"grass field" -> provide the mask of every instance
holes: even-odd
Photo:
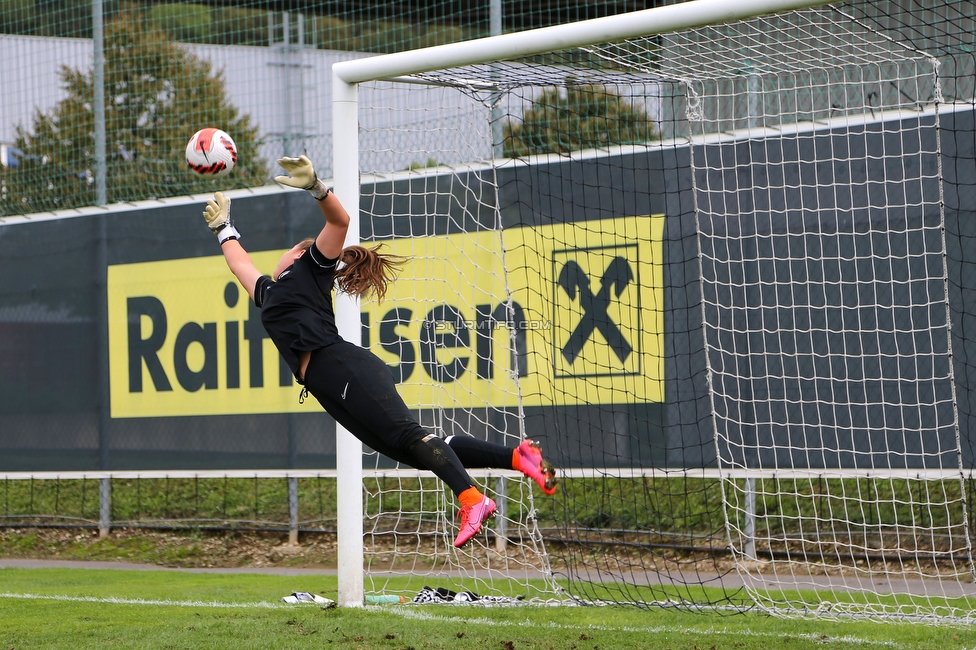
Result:
[[[286,532],[172,531],[119,528],[103,540],[92,530],[30,527],[38,513],[74,521],[97,519],[97,483],[90,481],[5,481],[2,487],[3,516],[9,524],[23,519],[25,527],[0,529],[0,558],[93,560],[188,568],[220,567],[237,573],[71,569],[0,569],[0,650],[11,648],[331,648],[545,649],[762,650],[832,648],[886,648],[910,650],[976,650],[976,627],[773,618],[756,611],[738,615],[719,611],[694,612],[628,607],[427,605],[391,605],[360,609],[323,610],[315,605],[285,605],[279,598],[294,591],[309,591],[336,598],[336,578],[309,573],[301,577],[283,577],[280,570],[335,566],[335,541],[332,533],[304,533],[299,553],[285,552]],[[287,486],[282,480],[164,480],[113,483],[113,520],[287,521]],[[646,486],[655,494],[676,491],[682,498],[682,525],[704,534],[715,530],[714,486],[677,481]],[[310,479],[300,484],[302,519],[327,528],[334,520],[334,483]],[[567,480],[560,493],[591,526],[600,524],[608,509],[597,497],[618,483],[594,490]],[[655,527],[662,522],[647,521],[643,510],[613,512],[615,526]],[[410,592],[408,584],[382,581],[382,590]],[[241,568],[274,567],[277,573],[244,573]],[[541,523],[557,521],[555,510],[539,514]],[[781,521],[799,519],[791,509]],[[538,500],[553,509],[558,500]],[[723,602],[718,594],[701,602]]]
[[[0,568],[0,648],[70,648],[74,650],[117,648],[347,648],[487,650],[554,649],[788,650],[870,648],[901,650],[969,650],[976,647],[976,628],[859,621],[825,621],[782,619],[757,613],[687,612],[627,607],[428,605],[384,605],[358,609],[323,609],[316,605],[285,605],[279,598],[294,591],[308,591],[335,598],[336,577],[319,575],[286,576],[274,574],[36,568]]]

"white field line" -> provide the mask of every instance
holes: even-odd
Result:
[[[758,632],[745,629],[716,628],[712,627],[701,628],[690,626],[659,626],[641,627],[598,625],[576,626],[553,623],[537,623],[529,620],[521,621],[502,621],[485,618],[473,618],[432,615],[426,612],[414,612],[402,606],[390,608],[377,606],[367,608],[395,613],[409,619],[468,624],[481,624],[495,627],[502,626],[582,630],[608,631],[649,634],[660,634],[664,633],[677,634],[704,634],[753,637],[759,638],[804,639],[834,644],[843,644],[861,646],[876,646],[897,649],[903,647],[893,642],[864,639],[848,635],[826,638],[819,634],[773,633]]]
[[[242,603],[236,602],[226,603],[215,601],[184,601],[160,599],[154,599],[77,596],[0,592],[0,598],[31,600],[48,600],[66,602],[76,602],[162,606],[217,608],[231,608],[244,609],[251,608],[270,609],[293,608],[296,606],[283,603],[271,603],[264,601],[252,603]]]
[[[555,623],[536,623],[529,620],[521,621],[501,621],[482,617],[478,618],[433,615],[426,612],[415,612],[403,607],[388,607],[372,606],[365,609],[396,614],[408,619],[467,624],[479,624],[496,627],[501,626],[580,630],[610,631],[647,634],[703,634],[754,637],[758,638],[803,639],[861,646],[876,646],[897,649],[902,646],[889,641],[877,641],[850,636],[830,637],[826,639],[821,634],[766,633],[743,629],[659,626],[643,627],[596,625],[574,626]],[[0,592],[0,598],[28,600],[47,600],[63,602],[75,602],[161,606],[246,609],[295,609],[294,605],[261,601],[253,603],[225,603],[214,601],[183,601],[159,599],[111,598]]]

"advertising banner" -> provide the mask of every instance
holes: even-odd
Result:
[[[457,408],[536,406],[613,403],[624,397],[642,402],[662,402],[664,397],[663,215],[654,215],[393,240],[385,244],[386,251],[409,259],[383,302],[363,301],[364,343],[391,366],[408,406],[419,409],[445,403]],[[298,403],[298,386],[260,324],[260,313],[229,271],[222,256],[110,265],[107,276],[111,416],[117,418],[313,412],[321,407],[313,400]],[[283,251],[264,251],[251,255],[258,268],[270,274]]]

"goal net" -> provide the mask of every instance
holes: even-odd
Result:
[[[437,480],[373,455],[365,484],[367,593],[414,594],[427,586],[502,600],[551,598],[739,609],[757,605],[777,612],[931,619],[971,617],[973,568],[951,350],[939,114],[961,109],[942,103],[938,60],[840,9],[826,7],[529,56],[426,71],[358,85],[362,239],[411,260],[383,303],[362,304],[363,342],[389,364],[406,401],[430,430],[442,436],[470,436],[512,446],[525,437],[536,439],[561,472],[558,494],[547,498],[516,472],[475,470],[480,486],[500,504],[495,521],[464,550],[453,549],[455,499]]]

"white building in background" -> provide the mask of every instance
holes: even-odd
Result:
[[[212,62],[214,72],[222,72],[229,100],[243,114],[248,114],[264,140],[262,155],[269,162],[281,156],[305,153],[324,168],[332,162],[331,133],[331,66],[335,62],[369,55],[359,53],[323,50],[276,44],[269,47],[197,45],[184,45],[199,58]],[[89,71],[93,64],[92,42],[87,39],[70,39],[0,34],[0,143],[14,143],[17,126],[30,129],[36,112],[50,112],[66,95],[58,72],[64,67]],[[374,109],[362,116],[363,131],[399,124],[398,134],[416,132],[411,122],[436,131],[447,122],[455,122],[459,111],[483,110],[477,103],[455,90],[443,89],[438,100],[432,105],[429,95],[401,87],[396,94],[381,103],[390,110]],[[427,161],[426,147],[417,146],[417,154],[399,154],[402,160],[374,161],[388,169],[399,169]],[[187,125],[187,138],[196,130],[208,125]],[[490,144],[486,143],[481,157],[490,155]],[[390,146],[378,142],[379,155]],[[367,97],[370,90],[364,88],[361,97]]]
[[[331,63],[357,57],[361,54],[282,46],[267,47],[186,45],[195,55],[212,63],[214,71],[222,72],[230,102],[244,114],[248,114],[267,142],[262,153],[268,160],[306,149],[309,155],[323,161],[332,155],[327,136],[331,131]],[[92,40],[9,35],[0,35],[0,142],[11,143],[15,140],[17,126],[30,129],[36,111],[49,112],[66,96],[59,74],[63,67],[90,71],[93,64]],[[188,137],[197,129],[207,125],[187,125]]]
[[[23,153],[12,144],[14,143],[4,142],[0,142],[0,166],[7,167],[15,167],[18,165],[19,157]]]
[[[283,155],[307,154],[325,174],[331,175],[332,153],[331,65],[336,62],[371,55],[275,43],[267,47],[248,46],[182,45],[201,59],[210,61],[214,71],[222,73],[230,103],[249,116],[264,142],[260,154],[270,163]],[[375,83],[360,88],[360,120],[361,168],[364,172],[401,170],[434,162],[448,165],[491,159],[490,112],[485,103],[487,90],[477,99],[454,88],[403,84]],[[48,113],[66,96],[59,74],[62,67],[91,71],[94,51],[90,40],[0,34],[0,142],[9,145],[15,141],[17,126],[30,129],[37,111]],[[499,114],[520,117],[526,103],[541,92],[540,87],[507,96]],[[623,94],[636,93],[655,120],[661,121],[659,91],[649,90],[646,82]],[[187,137],[206,124],[186,125]]]

